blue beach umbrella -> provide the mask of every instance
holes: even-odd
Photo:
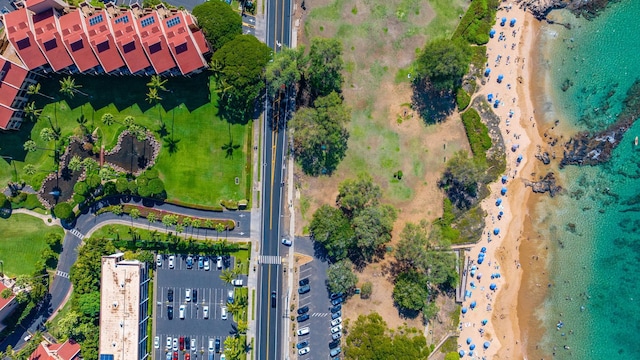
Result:
[[[470,350],[474,350],[476,346],[474,345],[476,344],[472,344],[469,346]]]
[[[498,215],[500,216],[504,215],[504,212],[502,211],[500,211]]]
[[[485,73],[484,71],[484,76],[487,77],[488,77],[491,71],[491,69],[490,68],[486,68]]]
[[[496,101],[494,103],[494,108],[498,108],[499,104],[500,106],[500,102],[497,98]]]
[[[483,326],[487,324],[488,322],[488,320],[487,319],[483,319],[481,322],[481,323]]]
[[[480,251],[482,253],[486,253],[486,249],[487,251],[486,247],[482,247]]]
[[[510,27],[514,27],[516,23],[516,19],[514,18],[512,18],[510,22]]]
[[[496,206],[500,206],[502,202],[502,199],[500,198],[499,197],[496,201]]]
[[[495,290],[497,289],[497,285],[495,283],[491,283],[490,286],[490,290]]]
[[[493,38],[496,33],[496,30],[495,29],[491,29],[489,33],[490,38]]]
[[[462,314],[466,314],[468,310],[466,307],[463,307],[461,310]]]
[[[468,354],[469,357],[473,357],[473,351],[470,351]]]
[[[482,278],[482,274],[480,273],[479,272],[476,278],[476,279],[480,280]]]
[[[501,73],[499,76],[498,74],[497,81],[499,83],[501,83],[504,77]]]
[[[489,103],[493,102],[493,99],[494,95],[491,93],[490,92],[487,96],[488,102],[491,102]]]
[[[465,355],[465,351],[464,350],[460,350],[459,352],[459,356],[462,357]]]
[[[501,20],[500,25],[503,26],[506,24],[507,18],[505,17],[504,16]]]
[[[483,345],[484,349],[488,349],[490,346],[490,342],[487,341],[486,343],[485,341]]]
[[[471,269],[470,274],[472,277],[475,276],[475,271],[477,270],[472,270]]]
[[[523,155],[520,154],[517,158],[517,161],[518,163],[522,161],[523,159]]]
[[[494,228],[493,233],[495,234],[493,235],[498,235],[500,233],[500,229],[498,228]]]
[[[505,195],[507,193],[507,189],[506,187],[502,187],[501,190],[501,195]]]
[[[504,175],[501,180],[504,185],[507,181],[508,179],[508,177],[506,175]]]
[[[471,270],[476,270],[477,268],[474,264],[471,268]]]
[[[471,344],[472,340],[469,336],[466,341],[467,345]]]
[[[484,257],[480,257],[477,261],[478,264],[482,264],[484,260]]]
[[[472,301],[470,305],[470,308],[473,309],[475,308],[477,304],[476,305],[476,301]]]
[[[472,292],[468,290],[465,292],[465,299],[468,298],[470,298],[472,296]]]

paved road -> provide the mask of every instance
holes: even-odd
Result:
[[[80,215],[71,230],[67,232],[64,238],[63,249],[59,257],[56,274],[51,285],[48,299],[42,304],[40,308],[24,321],[15,332],[0,344],[0,349],[4,350],[9,344],[15,349],[23,346],[25,337],[29,334],[35,332],[40,325],[45,323],[52,314],[65,303],[65,299],[71,290],[71,283],[69,279],[69,273],[78,256],[77,249],[81,243],[81,239],[92,229],[97,227],[106,222],[113,220],[123,220],[132,221],[128,216],[117,216],[111,213],[107,213],[96,216],[90,211]],[[227,235],[234,237],[250,237],[250,212],[237,211],[214,212],[187,208],[170,204],[156,204],[154,208],[165,211],[173,212],[188,216],[207,218],[230,219],[236,221],[237,227]],[[135,219],[133,223],[146,228],[149,224],[146,219]],[[165,227],[160,223],[156,223],[155,227],[162,229]]]
[[[262,190],[262,222],[261,255],[277,259],[280,255],[280,230],[282,205],[284,158],[286,141],[285,136],[285,126],[290,108],[288,98],[284,96],[270,104],[265,103],[265,113],[263,149],[264,159]],[[258,311],[259,316],[257,321],[258,335],[257,358],[268,360],[283,360],[282,347],[282,334],[287,330],[282,328],[283,321],[287,314],[282,283],[283,265],[260,262],[258,278],[259,290]],[[291,0],[268,0],[267,13],[266,42],[276,53],[283,46],[291,46]],[[271,297],[274,291],[276,295],[276,306],[272,308]]]

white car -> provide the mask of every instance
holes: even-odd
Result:
[[[154,339],[154,348],[158,349],[159,347],[159,338],[157,335]]]
[[[243,280],[241,279],[236,279],[232,280],[232,285],[237,286],[242,286],[243,284]]]
[[[171,350],[172,344],[172,339],[171,337],[167,337],[166,344],[166,346],[167,350]]]
[[[227,320],[228,317],[227,313],[227,309],[224,305],[221,309],[221,319],[223,320]]]
[[[340,332],[342,329],[342,325],[338,325],[331,328],[331,333],[334,334]]]
[[[170,269],[174,269],[174,265],[175,259],[174,255],[171,255],[169,258],[169,267]]]
[[[297,331],[297,335],[300,336],[304,335],[309,334],[310,330],[309,327],[305,327],[303,328],[302,328]]]
[[[292,241],[286,238],[282,238],[282,240],[281,241],[283,245],[288,246],[292,246]]]
[[[331,326],[333,327],[338,325],[341,324],[342,320],[341,317],[339,317],[331,321]]]
[[[178,349],[178,338],[173,338],[173,351],[177,351]]]
[[[310,352],[310,348],[309,347],[305,347],[303,348],[298,350],[299,355],[304,355]]]
[[[216,264],[218,269],[222,269],[223,265],[223,260],[221,256],[218,256],[217,259]]]
[[[185,300],[186,302],[190,302],[191,300],[191,289],[186,289],[185,292]]]
[[[226,358],[225,354],[221,354],[220,360],[226,360]]]
[[[161,267],[162,265],[162,255],[158,254],[156,258],[156,263],[157,267]]]
[[[208,345],[208,350],[210,354],[212,354],[214,350],[214,340],[213,338],[209,338]]]
[[[210,262],[209,258],[206,258],[204,261],[204,269],[205,271],[209,271],[210,269]]]
[[[179,313],[180,319],[185,319],[185,305],[181,305],[179,309]]]
[[[203,315],[204,319],[208,319],[209,317],[209,306],[204,306],[203,309]]]
[[[191,339],[191,345],[190,343],[192,351],[195,352],[197,350],[196,347],[196,339],[194,338]]]
[[[230,289],[229,291],[228,289],[228,293],[227,302],[229,303],[233,303],[234,301],[234,289]]]

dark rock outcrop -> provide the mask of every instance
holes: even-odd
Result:
[[[541,153],[537,153],[535,156],[535,157],[546,165],[548,165],[550,162],[549,152],[543,152]]]
[[[556,180],[554,175],[552,172],[548,172],[541,180],[537,181],[531,181],[525,180],[525,186],[531,187],[534,193],[544,193],[548,192],[551,197],[553,197],[558,193],[564,189],[561,186],[556,184]]]
[[[517,0],[517,3],[522,7],[529,11],[539,20],[547,20],[547,16],[549,12],[555,9],[561,9],[565,8],[569,10],[577,16],[582,16],[588,19],[594,18],[612,2],[616,2],[618,0]]]

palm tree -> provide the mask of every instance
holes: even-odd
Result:
[[[32,140],[27,140],[23,145],[23,149],[28,152],[33,152],[37,150],[38,148],[36,143]]]
[[[108,126],[111,126],[115,121],[115,120],[114,116],[110,113],[106,113],[102,115],[101,119],[102,123]]]
[[[87,172],[89,173],[98,170],[99,166],[99,164],[94,159],[87,157],[82,162],[82,164]]]
[[[234,315],[239,313],[243,308],[243,303],[242,305],[239,301],[235,301],[232,303],[228,303],[227,306],[228,311],[234,314]],[[236,317],[239,318],[239,317],[240,316]]]
[[[26,164],[23,169],[23,170],[26,174],[30,176],[34,175],[37,171],[35,166],[32,164]]]
[[[27,104],[24,109],[24,112],[26,116],[29,121],[35,122],[41,114],[42,110],[37,108],[35,104],[35,101],[31,101],[33,102]]]
[[[140,216],[140,210],[136,208],[132,208],[129,213],[129,214],[131,218],[131,225],[133,228],[133,222],[134,220],[139,218]]]
[[[82,87],[82,86],[78,84],[75,83],[75,79],[74,79],[70,76],[68,76],[60,80],[60,93],[71,98],[73,98],[77,92],[86,96],[87,94],[82,92],[78,89]]]
[[[40,138],[45,142],[49,142],[53,140],[57,140],[57,136],[54,130],[50,128],[46,127],[40,131]]]
[[[236,276],[233,271],[226,269],[224,270],[223,270],[220,276],[220,279],[226,283],[229,284],[234,280]]]
[[[135,122],[135,118],[132,116],[126,116],[123,123],[126,127],[130,128]]]
[[[196,235],[199,235],[199,229],[201,225],[201,220],[197,219],[193,219],[192,224],[191,222],[192,229],[192,233],[193,235],[193,230],[197,228],[198,230],[198,234]]]
[[[239,319],[237,320],[236,329],[237,333],[241,335],[246,334],[246,333],[248,329],[248,322],[241,319]]]
[[[150,104],[156,102],[162,101],[162,98],[159,96],[157,88],[149,88],[149,90],[147,94],[146,95],[146,99]]]
[[[70,170],[74,171],[78,171],[82,169],[82,162],[79,156],[78,157],[77,155],[72,157],[67,166]]]
[[[156,222],[157,220],[156,214],[154,212],[150,212],[147,216],[147,219],[149,223],[148,229],[150,229],[150,226],[151,224]]]
[[[166,84],[168,80],[164,79],[163,79],[158,75],[152,75],[150,82],[146,84],[149,89],[158,89],[163,91],[167,91],[166,87],[163,85]]]
[[[41,87],[40,83],[36,83],[35,85],[29,85],[27,90],[27,94],[32,95],[39,95],[52,100],[54,99],[53,97],[46,95],[40,92],[41,88]]]
[[[184,232],[185,228],[185,227],[182,223],[178,223],[180,224],[177,224],[175,228],[177,233],[180,234],[180,233]]]
[[[165,229],[166,229],[174,224],[172,215],[171,215],[168,214],[163,216],[161,222],[165,225]]]
[[[215,230],[217,231],[217,240],[219,237],[219,233],[225,230],[226,228],[226,226],[225,225],[221,223],[217,223],[215,226]]]

